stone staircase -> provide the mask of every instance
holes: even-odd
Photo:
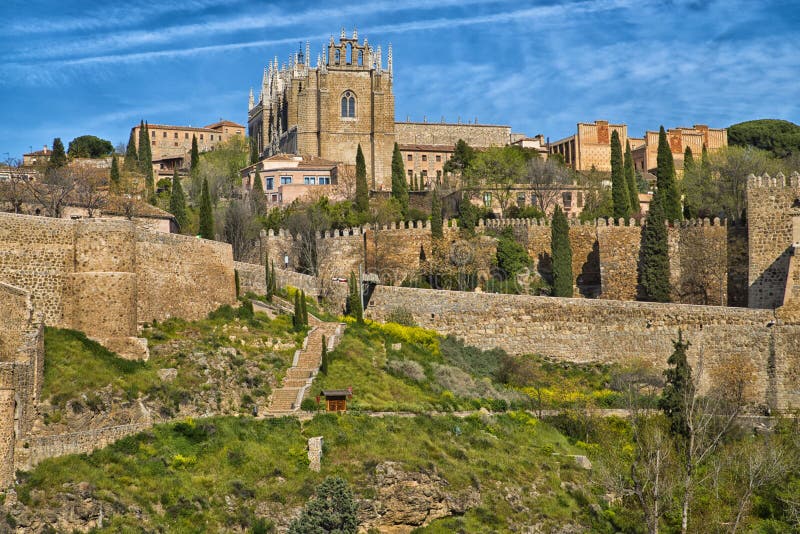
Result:
[[[324,322],[310,315],[309,322],[312,329],[304,341],[303,347],[295,353],[292,365],[287,371],[280,388],[273,391],[267,411],[267,415],[285,415],[293,413],[299,410],[301,402],[318,371],[321,364],[322,344],[322,337],[325,336],[329,351],[333,350],[340,339],[346,325],[340,323]]]

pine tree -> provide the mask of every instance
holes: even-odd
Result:
[[[118,160],[116,154],[112,155],[112,160],[110,172],[110,189],[115,192],[118,191],[120,183],[120,173]]]
[[[680,197],[676,183],[674,161],[671,149],[669,145],[664,127],[660,126],[657,158],[657,188],[660,195],[665,219],[671,222],[676,220],[680,220],[682,216],[680,204]]]
[[[302,511],[299,517],[293,520],[288,529],[288,534],[315,534],[322,533],[355,534],[358,530],[358,506],[347,483],[341,477],[327,477],[317,489],[316,498],[309,500]]]
[[[175,217],[181,231],[185,231],[189,223],[186,206],[186,200],[185,196],[177,169],[176,168],[173,175],[170,196],[169,210]]]
[[[629,141],[626,140],[626,149],[624,157],[624,165],[623,163],[625,179],[630,195],[630,201],[631,215],[639,214],[641,210],[638,194],[638,188],[632,156]]]
[[[123,167],[126,171],[131,172],[136,171],[139,165],[138,163],[137,140],[135,133],[135,129],[131,129],[129,140],[127,145],[125,158]]]
[[[394,145],[391,168],[392,170],[392,197],[396,198],[400,204],[401,210],[401,214],[404,221],[408,215],[409,200],[408,189],[406,181],[405,172],[402,155],[396,142]]]
[[[65,152],[64,146],[60,138],[54,138],[52,152],[48,164],[48,169],[57,169],[66,166],[67,162],[67,156]]]
[[[327,348],[327,342],[326,337],[324,334],[322,337],[322,346],[320,372],[327,375],[328,367],[328,360],[329,358]]]
[[[255,213],[260,216],[264,213],[266,205],[266,200],[262,180],[259,172],[257,169],[256,171],[251,192],[251,202]]]
[[[356,210],[362,214],[366,214],[369,210],[369,194],[367,182],[367,176],[366,165],[361,145],[359,144],[357,149],[356,160]]]
[[[199,211],[199,236],[206,239],[214,239],[214,224],[212,207],[207,178],[202,181]]]
[[[439,194],[438,189],[434,189],[432,193],[431,208],[431,234],[432,238],[437,239],[443,238],[443,226],[442,203]]]
[[[611,156],[610,160],[611,166],[612,197],[613,207],[613,215],[615,220],[620,218],[627,219],[630,213],[630,193],[626,182],[623,164],[623,159],[621,145],[618,132],[614,130],[611,137]]]
[[[690,345],[689,341],[683,342],[682,331],[679,330],[678,340],[673,342],[674,351],[667,360],[669,367],[664,371],[665,385],[657,406],[664,412],[670,422],[670,429],[673,435],[688,438],[690,433],[687,409],[695,393],[694,384],[692,378],[692,370],[688,362],[686,353]]]
[[[649,209],[642,238],[640,274],[640,280],[643,296],[643,300],[657,302],[670,302],[670,273],[668,251],[668,236],[663,207],[664,198],[660,188],[654,196]]]
[[[551,228],[551,252],[553,276],[553,295],[557,297],[573,297],[573,290],[572,253],[569,237],[569,226],[568,221],[560,206],[556,205],[552,219]]]

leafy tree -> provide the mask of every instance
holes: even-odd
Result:
[[[357,505],[346,482],[341,477],[327,477],[317,489],[316,496],[308,502],[298,518],[292,522],[288,530],[289,534],[354,534],[358,531]]]
[[[674,350],[667,361],[669,367],[664,371],[665,381],[665,386],[659,399],[658,406],[666,415],[670,423],[670,430],[672,434],[685,439],[689,436],[689,427],[686,410],[688,399],[694,396],[694,383],[692,379],[692,369],[688,362],[686,352],[691,343],[683,341],[682,333],[679,329],[678,340],[673,342]]]
[[[663,204],[664,217],[669,221],[681,220],[682,212],[680,204],[680,195],[676,183],[676,176],[673,155],[666,134],[664,127],[660,126],[657,154],[657,188]]]
[[[611,137],[611,156],[610,160],[611,166],[612,198],[614,210],[613,215],[615,219],[623,218],[627,219],[630,213],[630,192],[626,180],[625,171],[623,167],[623,159],[621,145],[618,132],[614,130]]]
[[[520,152],[510,147],[492,147],[476,155],[464,175],[466,184],[469,188],[489,188],[498,201],[502,215],[506,212],[512,198],[514,187],[518,184],[523,183],[526,176],[526,168],[527,160]]]
[[[443,236],[443,221],[442,204],[438,189],[433,189],[431,201],[431,236],[435,239],[441,239]]]
[[[630,143],[626,139],[626,149],[624,157],[624,167],[625,181],[629,190],[631,214],[634,215],[639,214],[641,210],[638,194],[638,188],[635,170],[630,147]]]
[[[67,158],[61,138],[54,138],[52,152],[48,164],[48,170],[58,169],[67,165]]]
[[[132,128],[127,145],[123,169],[129,172],[132,172],[137,170],[139,166],[138,162],[137,141],[135,134],[135,130]]]
[[[497,264],[503,279],[515,279],[517,274],[519,274],[531,265],[531,260],[526,249],[514,238],[513,229],[510,227],[505,227],[502,231],[498,240],[496,256]]]
[[[565,185],[572,185],[576,177],[583,179],[582,175],[577,175],[570,169],[564,165],[562,161],[549,156],[546,160],[541,158],[532,158],[527,163],[527,185],[535,196],[535,204],[542,213],[549,213],[554,206],[558,203]],[[593,168],[584,185],[587,189],[591,188],[599,194],[604,193],[605,189],[602,185],[603,176],[597,176],[597,171]]]
[[[98,158],[106,156],[113,153],[114,149],[113,145],[110,141],[102,139],[92,135],[85,135],[74,138],[69,144],[68,149],[68,155],[73,158]]]
[[[365,214],[369,212],[369,194],[367,182],[367,173],[365,160],[360,143],[357,148],[356,161],[356,208],[360,213]]]
[[[402,155],[396,142],[394,145],[391,168],[392,170],[392,197],[396,198],[400,204],[401,210],[402,218],[406,219],[408,215],[408,204],[409,202],[408,189]]]
[[[251,191],[251,202],[254,213],[259,216],[263,214],[266,208],[266,199],[262,180],[259,172],[257,169],[256,171]]]
[[[475,235],[475,228],[478,222],[479,214],[478,209],[471,201],[469,195],[465,193],[459,205],[459,226],[462,232],[470,236]]]
[[[201,190],[199,212],[199,236],[206,239],[214,239],[214,224],[212,208],[207,179],[202,182]]]
[[[573,291],[572,252],[569,237],[569,225],[566,216],[558,205],[554,209],[551,226],[551,253],[553,269],[553,295],[559,297],[573,297]]]
[[[116,154],[112,156],[112,160],[110,172],[110,186],[112,190],[117,190],[120,184],[120,172],[118,160]]]
[[[658,190],[654,196],[649,209],[643,233],[640,255],[640,282],[643,294],[643,301],[669,302],[670,298],[668,243],[668,236],[662,203],[664,199],[662,191]]]
[[[468,145],[463,139],[459,139],[455,144],[453,156],[444,164],[443,169],[445,173],[454,173],[460,175],[468,168],[475,156],[475,150]]]
[[[170,191],[169,212],[174,215],[181,231],[185,231],[189,224],[189,220],[186,208],[186,201],[180,178],[178,175],[177,169],[175,169],[172,180]]]

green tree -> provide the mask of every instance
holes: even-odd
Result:
[[[251,191],[251,202],[254,213],[258,216],[260,216],[264,214],[266,207],[266,198],[261,177],[259,171],[256,170]]]
[[[728,139],[731,146],[751,147],[769,151],[776,157],[783,158],[800,152],[800,126],[789,121],[770,119],[760,119],[731,125],[728,129]]]
[[[288,530],[288,534],[354,534],[358,531],[357,505],[347,484],[341,477],[327,477],[317,489],[316,497],[311,499],[305,506],[299,517],[292,522]]]
[[[501,214],[505,215],[511,201],[515,185],[523,182],[526,177],[527,161],[521,153],[511,147],[492,147],[481,152],[471,161],[470,165],[464,174],[466,187],[473,188],[485,188],[490,190],[499,203]]]
[[[294,296],[293,302],[294,306],[293,310],[292,321],[294,331],[299,331],[302,329],[303,321],[302,309],[300,297],[300,291],[295,291]]]
[[[662,206],[665,219],[671,222],[682,218],[682,213],[680,199],[680,195],[676,183],[676,176],[673,156],[664,127],[660,126],[657,154],[657,188],[662,201]]]
[[[114,191],[118,191],[120,184],[120,172],[118,160],[116,154],[112,156],[112,160],[110,172],[110,188]]]
[[[236,298],[238,298],[240,294],[240,277],[238,269],[234,269],[235,294]]]
[[[348,314],[356,319],[359,324],[363,324],[363,305],[361,301],[361,295],[359,286],[359,282],[355,274],[351,272],[349,283],[348,310]]]
[[[629,141],[626,139],[626,149],[624,157],[624,169],[625,181],[627,185],[630,197],[630,202],[631,214],[634,215],[639,214],[641,210],[638,194],[638,186]]]
[[[308,314],[306,296],[305,292],[301,291],[300,301],[301,303],[301,308],[302,320],[303,326],[308,326]]]
[[[126,153],[123,167],[125,171],[131,172],[136,171],[139,166],[138,162],[137,141],[135,134],[135,129],[132,128],[130,134],[129,140],[126,149]]]
[[[568,221],[560,206],[556,205],[552,218],[551,229],[551,252],[553,275],[553,295],[559,297],[573,297],[573,290],[572,252],[569,237],[569,226]]]
[[[178,174],[177,169],[175,169],[172,180],[170,195],[169,210],[175,217],[181,231],[186,231],[189,224],[189,220],[186,207],[186,200],[179,175]]]
[[[48,164],[48,169],[57,169],[66,166],[67,162],[67,156],[65,152],[63,144],[60,138],[54,138],[52,152]]]
[[[611,155],[610,159],[611,167],[612,196],[613,208],[613,216],[615,220],[620,218],[627,219],[630,213],[630,193],[624,172],[622,150],[618,132],[614,130],[611,137]]]
[[[459,205],[459,227],[462,232],[469,236],[473,236],[475,233],[475,228],[478,222],[479,216],[478,208],[472,203],[468,194],[464,193],[463,197]]]
[[[203,180],[201,190],[199,212],[199,236],[206,239],[214,239],[214,225],[213,214],[210,195],[207,180]]]
[[[657,302],[670,302],[670,286],[669,277],[670,273],[668,251],[668,236],[664,211],[662,205],[664,198],[661,190],[657,190],[649,209],[643,233],[640,255],[640,282],[643,300]]]
[[[432,238],[437,239],[443,238],[443,219],[442,204],[438,189],[434,189],[432,193],[431,204],[431,234]]]
[[[113,153],[114,149],[113,145],[110,141],[91,135],[83,135],[73,139],[69,144],[67,154],[73,158],[98,158],[107,156]]]
[[[683,342],[682,333],[679,329],[678,340],[673,342],[674,350],[667,361],[669,367],[664,371],[665,385],[658,402],[659,409],[663,411],[669,420],[671,433],[684,439],[688,438],[690,430],[687,409],[695,393],[691,367],[688,362],[686,353],[690,345],[689,341]]]
[[[684,152],[684,164],[683,162],[684,173],[693,169],[694,165],[694,159],[691,147],[687,146]]]
[[[392,195],[400,204],[402,217],[405,221],[408,215],[409,201],[408,189],[402,155],[396,142],[394,145],[391,168],[392,172],[392,177],[391,181],[392,187]]]
[[[139,147],[138,160],[140,172],[145,176],[145,194],[149,202],[155,204],[155,191],[154,176],[152,164],[152,154],[148,124],[142,121],[140,125]]]
[[[268,256],[265,259],[265,295],[267,302],[272,302],[275,290],[275,277],[274,262],[271,262]]]
[[[363,214],[367,214],[369,210],[369,194],[367,182],[367,173],[365,160],[360,143],[357,148],[356,161],[356,207],[357,211]]]
[[[327,343],[326,336],[323,334],[321,343],[322,345],[321,353],[321,357],[320,372],[323,374],[327,375],[329,359],[327,348]]]
[[[196,203],[198,194],[200,194],[202,189],[202,180],[200,176],[200,161],[198,145],[196,135],[193,134],[192,139],[192,143],[190,155],[190,182],[191,188],[190,193],[193,199]]]
[[[525,247],[520,244],[514,237],[513,229],[508,225],[501,232],[498,240],[496,256],[497,264],[503,279],[510,279],[515,280],[516,276],[531,265],[531,260]]]
[[[459,139],[456,143],[454,148],[454,152],[451,158],[444,163],[443,170],[447,173],[454,173],[460,175],[468,168],[475,156],[475,150],[466,143],[463,139]]]

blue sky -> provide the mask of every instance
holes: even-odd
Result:
[[[283,61],[308,39],[313,59],[332,33],[337,39],[342,26],[375,44],[394,45],[396,119],[467,120],[511,125],[515,132],[542,133],[554,140],[573,133],[576,122],[600,119],[628,123],[630,135],[641,135],[646,129],[702,123],[720,127],[755,118],[779,118],[800,122],[800,1],[747,0],[577,0],[573,1],[433,0],[378,0],[338,2],[211,0],[97,2],[53,0],[0,0],[0,161],[49,144],[56,135],[66,143],[77,135],[93,134],[117,143],[126,141],[131,126],[143,118],[152,123],[206,125],[222,117],[246,124],[248,90],[259,86],[264,65],[276,55]]]

